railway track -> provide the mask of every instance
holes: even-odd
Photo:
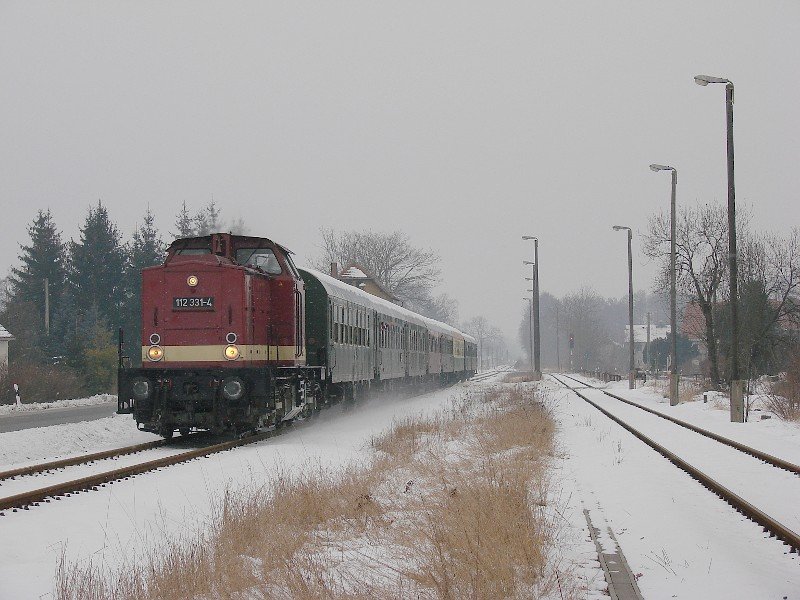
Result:
[[[481,373],[478,374],[469,379],[470,382],[478,382],[486,380],[506,371],[501,369],[494,369],[494,370]]]
[[[0,517],[8,510],[27,509],[42,502],[48,502],[86,490],[94,490],[111,482],[126,479],[139,474],[178,464],[265,440],[288,431],[288,426],[257,433],[244,438],[226,441],[180,452],[165,456],[116,468],[6,496],[0,498]],[[160,440],[117,449],[43,463],[0,472],[0,482],[75,466],[87,465],[91,463],[161,448],[173,448],[182,442],[199,440],[206,436],[202,432],[185,437],[180,437],[169,441]],[[469,381],[481,381],[497,375],[501,370],[497,370],[481,374]],[[294,422],[293,429],[304,426],[306,420]]]
[[[0,517],[7,510],[26,509],[31,506],[35,506],[42,502],[50,502],[52,498],[60,501],[60,497],[87,490],[95,490],[100,486],[118,480],[126,479],[139,474],[174,465],[263,440],[271,437],[284,429],[278,429],[261,433],[248,437],[205,446],[168,456],[129,465],[119,468],[101,472],[8,496],[0,498]]]
[[[800,535],[726,486],[640,430],[591,399],[585,394],[571,386],[561,378],[566,376],[551,375],[552,378],[656,451],[725,501],[749,519],[763,527],[765,531],[786,543],[794,553],[800,552]],[[697,428],[686,423],[666,416],[589,385],[570,376],[569,378],[592,390],[600,392],[664,418],[681,427],[690,425],[687,429],[770,464],[774,464],[757,455],[763,455],[760,451],[744,446],[748,451],[736,447],[742,445],[726,438],[716,439],[722,437],[710,432],[700,433]],[[795,469],[784,469],[796,474]],[[781,463],[787,462],[777,459]]]
[[[573,381],[587,387],[601,392],[605,395],[671,422],[682,427],[726,445],[781,469],[800,475],[800,466],[791,462],[772,455],[691,424],[634,402],[566,374],[560,374],[559,376]]]
[[[26,466],[0,472],[0,481],[51,471],[64,468],[118,457],[141,452],[152,449],[172,445],[176,445],[186,441],[198,439],[203,434],[192,434],[186,437],[181,436],[173,440],[160,440],[83,455]]]

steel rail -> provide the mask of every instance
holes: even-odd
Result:
[[[724,500],[745,516],[763,527],[766,531],[780,539],[790,546],[792,552],[800,552],[800,535],[765,513],[747,501],[654,440],[639,431],[560,379],[554,375],[550,375],[558,382],[649,446]]]
[[[601,392],[610,397],[667,420],[673,423],[736,449],[781,469],[800,475],[800,466],[791,462],[769,454],[731,439],[662,413],[587,383],[569,375],[561,374],[561,376]]]
[[[67,495],[81,491],[96,488],[107,483],[191,460],[264,440],[289,430],[287,425],[296,423],[292,421],[280,428],[267,431],[250,436],[180,453],[173,455],[104,472],[6,497],[0,498],[0,511],[27,507],[43,501],[49,502],[48,498]],[[166,439],[126,448],[133,452],[166,445]],[[75,464],[89,461],[90,456],[107,458],[106,453],[115,451],[107,451],[81,457]],[[63,462],[62,460],[30,467],[43,467],[47,465],[52,469],[55,464]],[[291,429],[295,429],[310,421],[304,420]],[[65,459],[66,462],[74,459]],[[28,469],[24,466],[21,470]]]
[[[241,439],[233,440],[161,458],[116,469],[6,497],[0,499],[0,511],[9,509],[22,508],[44,501],[48,498],[61,496],[89,489],[95,489],[99,486],[109,482],[126,478],[160,468],[177,464],[266,439],[285,429],[282,428],[261,433]]]
[[[192,440],[204,434],[196,433],[186,437],[182,436],[171,440],[162,439],[130,446],[83,455],[36,464],[0,472],[0,481],[20,476],[24,476],[76,465],[85,464],[96,461],[136,453],[155,448]]]

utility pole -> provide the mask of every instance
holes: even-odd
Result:
[[[534,236],[522,236],[523,240],[534,240],[534,261],[531,263],[525,260],[525,264],[532,264],[533,293],[532,300],[532,305],[534,336],[534,346],[533,350],[534,358],[534,378],[538,381],[541,377],[540,344],[539,291],[539,279],[538,274],[539,270],[538,247],[538,238]]]
[[[50,323],[49,290],[49,279],[45,277],[44,282],[44,301],[45,305],[44,314],[44,318],[45,332],[47,336],[49,336],[50,330]]]
[[[648,310],[647,315],[646,343],[646,351],[647,361],[644,366],[649,372],[649,364],[652,362],[650,353],[651,331],[651,314]]]
[[[557,357],[557,368],[559,372],[561,371],[560,354],[560,340],[559,317],[560,306],[557,302],[556,307],[556,335]]]
[[[635,368],[634,345],[633,297],[632,268],[632,229],[628,227],[616,225],[612,228],[616,231],[623,230],[627,230],[628,271],[628,291],[629,325],[629,373],[628,377],[629,383],[629,389],[635,389]]]
[[[530,305],[528,313],[529,319],[529,342],[530,346],[529,355],[531,372],[533,372],[534,367],[533,356],[533,334],[532,303],[532,298],[523,297],[523,300],[529,301]]]

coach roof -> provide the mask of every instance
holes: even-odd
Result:
[[[395,317],[426,328],[432,332],[463,338],[474,343],[474,339],[449,325],[423,316],[371,294],[319,271],[308,268],[299,268],[301,272],[307,273],[319,281],[329,295],[371,308],[382,314]]]

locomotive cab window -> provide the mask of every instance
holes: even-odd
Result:
[[[190,255],[204,255],[211,254],[211,248],[180,248],[176,253],[176,255],[181,255],[185,256]]]
[[[277,275],[281,274],[282,270],[277,258],[272,250],[267,248],[239,248],[236,253],[236,262],[241,265],[259,268],[265,272],[272,275]]]

